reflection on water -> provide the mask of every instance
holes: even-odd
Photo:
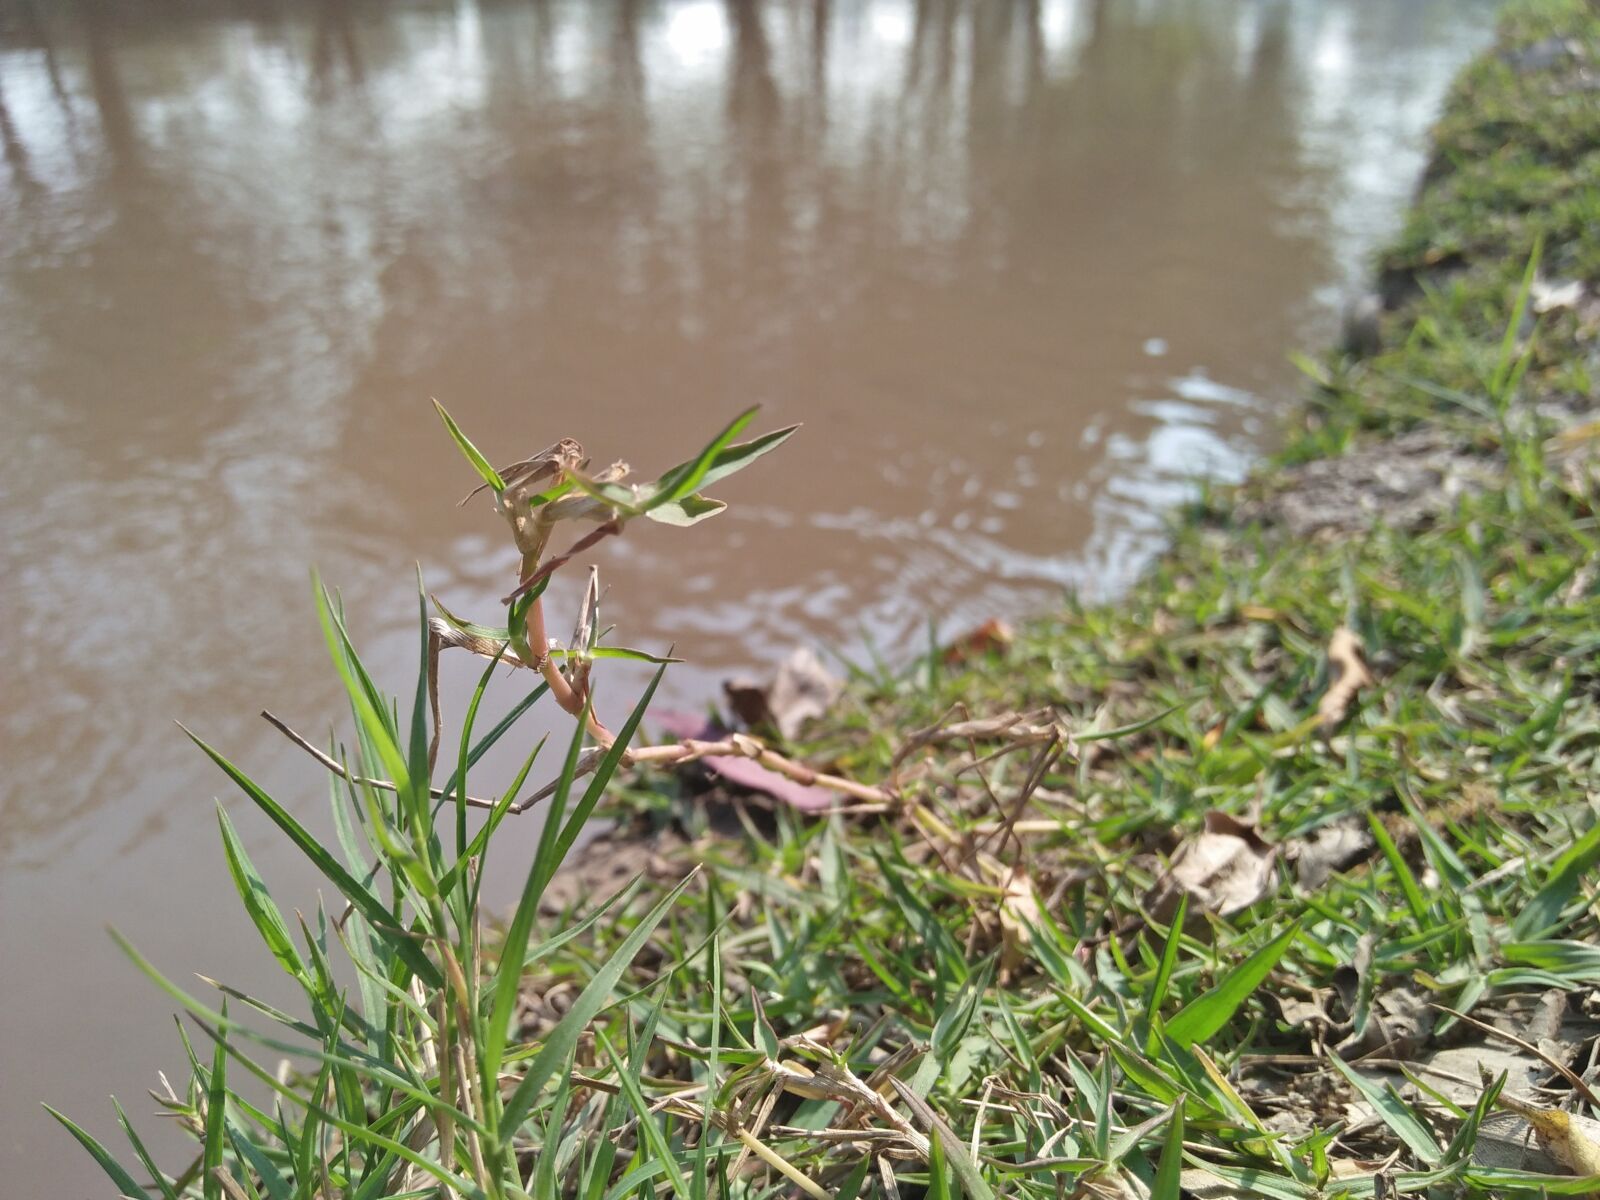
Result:
[[[694,663],[670,682],[679,703],[700,701],[724,672],[809,638],[908,646],[931,614],[948,628],[1044,604],[1065,585],[1103,593],[1134,570],[1195,475],[1236,475],[1292,386],[1283,349],[1324,329],[1334,300],[1396,215],[1419,164],[1419,140],[1451,70],[1486,37],[1490,0],[725,0],[122,2],[0,3],[0,364],[7,435],[0,443],[0,654],[8,680],[0,710],[0,950],[9,966],[0,1020],[0,1173],[60,1187],[27,1153],[38,1094],[91,1113],[107,1089],[136,1097],[170,1055],[148,999],[95,932],[109,915],[173,970],[259,961],[242,940],[217,948],[218,915],[186,916],[185,900],[221,889],[206,801],[219,787],[166,723],[184,717],[308,808],[319,803],[311,774],[254,726],[263,702],[315,729],[337,714],[308,613],[307,565],[336,581],[396,686],[411,652],[411,563],[455,606],[488,616],[511,567],[488,513],[451,507],[468,482],[425,402],[436,394],[505,459],[568,434],[650,471],[749,401],[809,426],[787,451],[728,488],[732,514],[691,532],[643,530],[600,556],[629,642],[678,646]],[[307,880],[262,836],[263,868],[287,887]]]

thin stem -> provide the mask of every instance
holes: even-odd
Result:
[[[262,710],[260,715],[289,739],[330,771],[351,783],[360,786],[369,786],[380,790],[392,792],[397,791],[396,785],[391,781],[361,777],[350,772],[340,763],[319,749],[268,710]],[[464,801],[471,806],[492,810],[497,802],[468,795]],[[433,788],[429,790],[434,799],[444,799],[447,793],[441,789]]]
[[[551,695],[563,709],[573,716],[583,716],[586,697],[578,692],[561,673],[548,651],[549,640],[546,628],[541,597],[535,598],[529,609],[527,623],[529,645],[539,654],[537,666],[550,688]],[[588,720],[588,730],[602,745],[609,748],[615,742],[615,735],[596,717],[591,709]]]

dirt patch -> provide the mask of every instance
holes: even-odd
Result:
[[[1243,520],[1282,525],[1297,537],[1331,533],[1362,533],[1380,523],[1398,530],[1417,529],[1451,510],[1463,493],[1502,486],[1503,470],[1501,462],[1463,448],[1448,432],[1435,428],[1424,428],[1362,447],[1339,457],[1314,461],[1286,469],[1272,480],[1263,494],[1245,498],[1237,510]]]

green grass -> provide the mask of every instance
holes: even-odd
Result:
[[[522,780],[469,824],[465,780],[479,749],[468,726],[444,801],[431,798],[424,671],[408,714],[375,691],[329,601],[324,626],[357,720],[351,775],[393,780],[395,792],[335,779],[341,849],[325,848],[213,750],[261,811],[316,861],[343,900],[292,930],[221,818],[228,864],[268,950],[305,991],[305,1016],[181,996],[198,1032],[188,1088],[170,1104],[203,1147],[191,1168],[160,1176],[135,1138],[132,1168],[68,1123],[125,1195],[256,1197],[459,1195],[618,1200],[664,1196],[1176,1196],[1208,1187],[1284,1200],[1373,1193],[1380,1162],[1399,1191],[1445,1194],[1589,1192],[1594,1184],[1475,1162],[1471,1152],[1501,1082],[1453,1098],[1427,1065],[1434,1048],[1483,1035],[1442,1008],[1489,1020],[1523,997],[1600,985],[1595,869],[1600,863],[1600,602],[1592,440],[1549,441],[1565,422],[1594,418],[1593,333],[1581,311],[1528,312],[1534,273],[1600,284],[1593,183],[1600,174],[1600,103],[1562,88],[1583,64],[1520,76],[1491,54],[1465,72],[1440,123],[1432,179],[1383,267],[1418,279],[1384,320],[1378,355],[1307,363],[1317,386],[1282,454],[1237,492],[1215,492],[1175,520],[1172,550],[1115,606],[1070,605],[1023,628],[1007,649],[957,669],[932,654],[899,673],[866,667],[803,753],[812,764],[889,790],[892,805],[856,805],[819,820],[788,811],[746,814],[743,837],[711,836],[704,807],[679,777],[652,770],[580,787],[581,735],[572,741],[519,908],[484,954],[476,890],[483,857]],[[1426,526],[1308,540],[1256,519],[1292,464],[1325,458],[1425,425],[1498,471],[1500,486],[1467,493]],[[552,873],[590,812],[688,830],[692,850],[611,900],[554,916],[539,906]],[[1238,909],[1163,882],[1174,854],[1197,843],[1210,812],[1228,813],[1260,837]],[[683,505],[741,453],[731,430],[640,497],[594,479],[534,496],[534,505],[605,503],[620,518]],[[1576,0],[1521,0],[1506,15],[1506,48],[1560,33],[1597,45],[1600,13]],[[1337,720],[1322,718],[1331,637],[1353,630],[1375,677]],[[1356,849],[1319,882],[1301,887],[1292,858],[1335,829]],[[1032,713],[1009,734],[940,735],[952,722]],[[515,603],[503,639],[526,651],[537,585]],[[451,429],[497,494],[509,483]],[[327,961],[342,947],[355,967],[353,995]],[[285,1083],[247,1052],[300,1063]]]

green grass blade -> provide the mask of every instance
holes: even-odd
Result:
[[[675,501],[654,506],[647,510],[644,515],[655,522],[676,527],[689,527],[724,511],[727,506],[725,502],[709,498],[696,493]]]
[[[412,1150],[407,1146],[368,1127],[355,1124],[315,1104],[302,1091],[281,1082],[274,1075],[227,1043],[219,1032],[200,1021],[200,1028],[215,1042],[222,1043],[227,1054],[275,1093],[308,1114],[308,1130],[300,1140],[302,1151],[309,1155],[314,1149],[314,1141],[308,1133],[311,1119],[339,1130],[358,1142],[388,1151],[473,1200],[486,1200],[484,1192],[470,1181]],[[303,1188],[309,1183],[313,1190],[319,1182],[312,1171],[301,1171],[302,1163],[297,1163],[297,1178]],[[320,1095],[327,1089],[325,1077],[309,1094]],[[311,1151],[304,1148],[311,1143]]]
[[[1156,1177],[1151,1189],[1150,1200],[1180,1200],[1181,1194],[1180,1182],[1183,1162],[1183,1145],[1185,1121],[1183,1101],[1181,1097],[1172,1107],[1172,1112],[1157,1169]]]
[[[1556,859],[1545,882],[1512,921],[1512,936],[1519,941],[1527,941],[1549,931],[1559,924],[1563,909],[1575,894],[1584,876],[1600,862],[1600,823],[1597,823]]]
[[[230,1121],[228,1127],[230,1142],[237,1157],[248,1165],[256,1173],[271,1200],[293,1200],[293,1189],[265,1152],[250,1139],[234,1122]]]
[[[386,705],[375,694],[375,688],[363,670],[357,670],[358,659],[343,627],[338,621],[320,580],[314,576],[316,605],[330,655],[343,682],[360,730],[376,755],[376,762],[394,783],[400,796],[404,799],[411,784],[406,761],[400,751],[392,723],[386,712]]]
[[[1374,1108],[1379,1116],[1401,1141],[1427,1166],[1439,1165],[1443,1157],[1443,1153],[1429,1129],[1389,1085],[1381,1087],[1348,1065],[1337,1054],[1329,1054],[1328,1060]]]
[[[1197,1042],[1205,1042],[1224,1027],[1277,963],[1299,933],[1297,922],[1240,963],[1217,985],[1188,1004],[1166,1026],[1166,1033],[1175,1043],[1186,1048]]]
[[[947,1163],[942,1141],[936,1128],[929,1133],[930,1153],[928,1164],[929,1182],[926,1194],[927,1200],[953,1200],[949,1168]]]
[[[615,951],[579,995],[567,1013],[550,1034],[521,1081],[506,1102],[501,1125],[502,1138],[511,1138],[531,1110],[534,1102],[559,1066],[571,1057],[582,1033],[604,1005],[611,992],[665,915],[694,877],[692,872],[656,904]]]
[[[419,578],[419,595],[420,647],[417,679],[413,702],[407,759],[407,786],[401,796],[402,806],[410,810],[414,840],[419,856],[435,879],[441,867],[441,852],[432,821],[431,794],[430,744],[432,732],[428,709],[428,669],[430,636],[426,608],[426,595]],[[431,894],[439,894],[436,882]]]
[[[520,701],[479,741],[474,745],[467,759],[467,769],[474,767],[481,759],[548,691],[549,683],[541,682]],[[443,786],[442,790],[448,795],[460,786],[461,773],[459,769]]]
[[[1374,838],[1384,855],[1400,886],[1413,917],[1425,928],[1428,924],[1428,905],[1414,874],[1376,813],[1369,810],[1366,814],[1369,826]]]
[[[177,1200],[177,1193],[157,1166],[143,1141],[137,1133],[119,1102],[113,1096],[112,1101],[119,1124],[134,1150],[136,1155],[165,1200]]]
[[[754,418],[759,408],[752,406],[741,413],[727,426],[692,460],[667,471],[657,481],[657,494],[650,504],[673,503],[693,493],[701,486],[718,456]]]
[[[637,1127],[655,1160],[660,1164],[672,1191],[681,1200],[693,1200],[687,1181],[674,1154],[641,1089],[635,1067],[623,1061],[601,1029],[596,1029],[596,1038],[616,1068],[617,1078],[624,1094],[637,1119]]]
[[[796,424],[760,436],[748,442],[729,445],[717,454],[710,467],[695,486],[699,488],[707,487],[741,470],[788,440],[801,427]]]
[[[1516,363],[1516,342],[1521,335],[1523,322],[1537,275],[1543,247],[1541,235],[1536,241],[1527,263],[1504,333],[1489,387],[1491,395],[1498,403],[1504,403],[1507,382]]]
[[[230,762],[191,731],[180,725],[184,731],[307,856],[368,921],[378,935],[384,939],[415,974],[430,986],[441,987],[443,980],[439,969],[429,960],[415,941],[403,935],[386,932],[394,927],[394,918],[378,899],[346,870],[294,817]]]
[[[557,854],[561,820],[577,770],[593,698],[591,693],[575,725],[535,853],[530,864],[516,909],[502,941],[500,959],[493,981],[491,1006],[485,1029],[481,1066],[486,1090],[498,1074],[511,1019],[517,1005],[525,951],[542,895],[560,860]]]
[[[226,1080],[227,1057],[225,1040],[217,1038],[207,1091],[204,1150],[202,1164],[202,1180],[204,1200],[222,1200],[222,1184],[218,1174],[223,1168],[225,1143],[225,1126],[228,1095]],[[224,999],[221,1012],[226,1021],[227,1004]]]
[[[458,448],[484,482],[494,489],[497,494],[503,492],[506,486],[504,481],[488,461],[466,436],[449,413],[437,399],[432,399],[436,411]]]
[[[1146,1024],[1152,1024],[1158,1015],[1173,974],[1179,954],[1188,905],[1188,894],[1184,893],[1172,918],[1155,973],[1146,992],[1145,1017]],[[1147,1053],[1151,1049],[1147,1039]]]
[[[218,802],[217,814],[227,864],[246,911],[274,957],[286,973],[303,985],[309,984],[305,965],[296,951],[288,928],[259,875],[244,850],[225,808]]]
[[[101,1143],[57,1110],[45,1103],[44,1109],[73,1135],[76,1140],[87,1150],[117,1187],[119,1196],[138,1198],[148,1198],[148,1194],[131,1175],[104,1147]]]

